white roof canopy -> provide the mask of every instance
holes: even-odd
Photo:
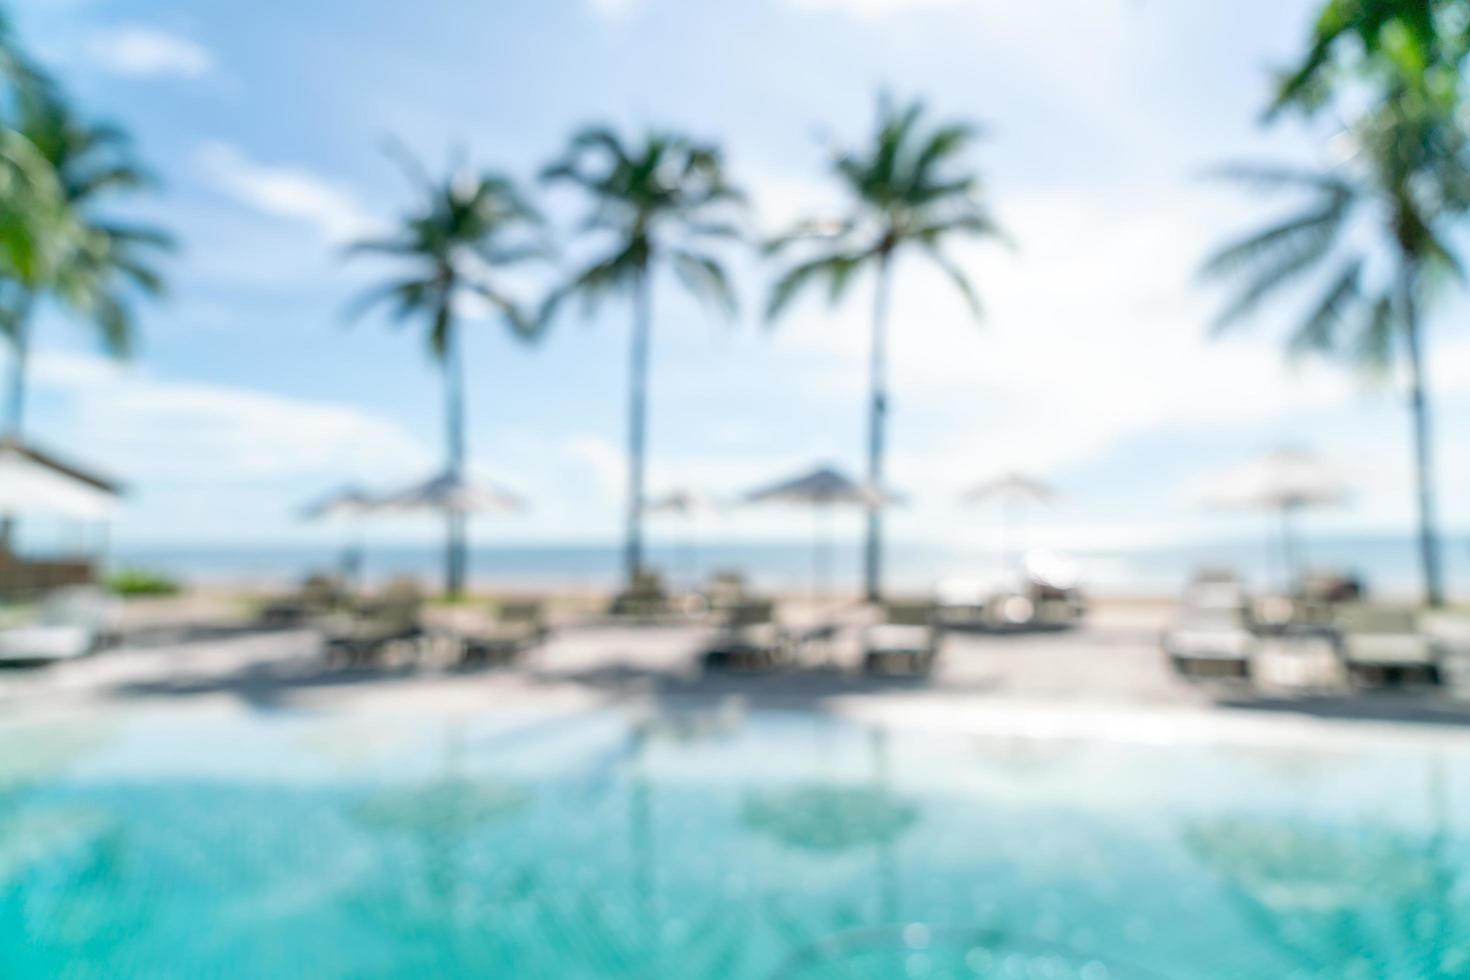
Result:
[[[119,488],[105,479],[88,474],[13,439],[2,439],[0,443],[0,515],[15,517],[29,515],[48,515],[88,521],[103,521],[111,516],[120,498]]]

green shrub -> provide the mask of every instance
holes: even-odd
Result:
[[[111,574],[107,581],[107,588],[115,594],[122,596],[169,596],[178,594],[182,589],[178,582],[164,574],[142,569],[122,569]]]

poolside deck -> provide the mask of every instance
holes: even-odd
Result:
[[[1167,604],[1102,603],[1084,627],[1064,632],[1006,635],[950,633],[933,676],[922,678],[872,678],[861,675],[855,629],[838,638],[828,656],[794,670],[753,676],[703,672],[698,661],[711,629],[696,625],[631,626],[589,622],[567,624],[517,666],[465,671],[429,664],[350,669],[326,666],[317,634],[307,630],[271,632],[179,613],[134,627],[127,643],[93,657],[43,668],[0,670],[0,716],[14,720],[114,710],[293,712],[376,714],[499,713],[516,717],[576,712],[611,705],[689,710],[732,704],[754,709],[833,711],[895,725],[955,728],[999,734],[1152,739],[1293,737],[1350,725],[1367,737],[1390,731],[1470,735],[1470,648],[1454,652],[1447,672],[1451,683],[1436,691],[1387,690],[1352,694],[1263,691],[1234,681],[1186,682],[1171,673],[1159,651],[1157,636],[1170,611]]]

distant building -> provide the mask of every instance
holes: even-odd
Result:
[[[70,550],[84,552],[23,557],[17,553],[15,530],[20,521],[37,517],[105,528],[122,496],[122,486],[114,481],[11,436],[0,439],[0,596],[28,595],[65,585],[82,584],[94,581],[101,546]]]

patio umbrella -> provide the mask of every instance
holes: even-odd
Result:
[[[1002,510],[1001,558],[1003,566],[1008,569],[1013,565],[1012,530],[1022,507],[1032,504],[1048,504],[1056,500],[1058,495],[1054,488],[1038,479],[1019,472],[1011,472],[997,477],[975,486],[961,495],[961,502],[973,505],[998,503]]]
[[[1206,505],[1220,509],[1257,510],[1280,513],[1280,550],[1288,583],[1296,578],[1299,558],[1293,527],[1294,514],[1303,509],[1341,505],[1348,496],[1347,484],[1339,471],[1319,456],[1303,449],[1288,447],[1275,450],[1221,474],[1212,480],[1204,496]]]
[[[684,517],[687,526],[686,559],[690,588],[697,587],[699,579],[697,521],[699,514],[720,510],[720,502],[711,496],[691,489],[678,489],[655,498],[645,506],[645,512],[652,514],[670,514]]]
[[[442,515],[449,519],[451,528],[462,529],[468,515],[523,510],[525,501],[509,491],[495,486],[474,481],[458,470],[450,470],[383,497],[381,502],[386,513],[428,513]],[[452,570],[448,576],[452,582],[455,576]],[[459,560],[465,560],[461,553]]]
[[[501,512],[522,510],[526,507],[523,500],[509,491],[492,485],[476,482],[459,472],[449,471],[385,496],[380,501],[383,511],[391,513],[422,512],[468,514]]]
[[[382,509],[381,501],[358,485],[349,484],[314,501],[301,509],[300,518],[306,521],[347,521],[351,527],[350,539],[343,550],[342,573],[347,581],[354,584],[360,579],[363,563],[363,519]]]
[[[893,496],[854,480],[832,467],[822,466],[814,470],[767,486],[746,494],[743,498],[745,503],[755,504],[766,503],[789,504],[812,507],[814,516],[813,565],[813,596],[825,591],[830,594],[831,564],[830,530],[822,520],[837,506],[848,506],[866,509],[897,502]]]

